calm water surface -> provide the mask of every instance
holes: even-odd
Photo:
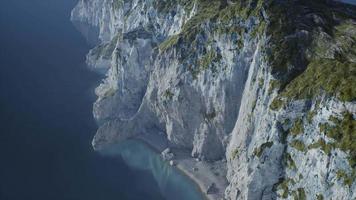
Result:
[[[150,148],[145,144],[137,140],[128,140],[123,143],[118,145],[114,145],[100,152],[108,156],[115,157],[119,156],[132,168],[146,171],[150,171],[157,183],[163,197],[170,200],[202,200],[203,198],[201,193],[198,188],[198,186],[189,179],[181,172],[177,170],[166,162],[162,160],[160,154]]]
[[[95,99],[92,92],[100,77],[88,71],[85,66],[84,61],[85,55],[89,48],[83,38],[75,29],[69,20],[70,11],[76,3],[74,0],[0,0],[0,132],[0,200],[97,200],[157,200],[164,199],[155,175],[145,169],[141,169],[126,165],[120,156],[106,157],[100,156],[91,149],[90,141],[97,128],[92,118],[92,103]]]

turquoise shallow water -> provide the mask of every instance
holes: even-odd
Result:
[[[193,181],[183,174],[177,169],[171,166],[166,162],[161,159],[160,155],[151,148],[146,144],[140,141],[136,140],[129,140],[120,144],[114,145],[102,151],[101,153],[107,156],[116,157],[121,157],[125,162],[129,166],[134,169],[138,170],[142,170],[152,174],[157,183],[158,186],[161,191],[163,197],[170,200],[202,200],[203,198],[201,193],[197,185]]]

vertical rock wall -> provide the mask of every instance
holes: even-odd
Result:
[[[210,161],[227,159],[227,178],[230,183],[225,192],[227,199],[355,199],[355,194],[355,116],[356,112],[355,95],[355,44],[356,40],[355,7],[335,4],[330,8],[326,1],[271,1],[253,0],[245,2],[240,1],[172,0],[81,0],[72,13],[72,20],[80,25],[82,32],[88,35],[97,35],[98,45],[88,53],[87,60],[90,67],[107,75],[95,91],[99,98],[94,105],[94,115],[101,126],[93,141],[95,148],[143,133],[156,134],[161,131],[173,146],[191,151],[191,156]]]

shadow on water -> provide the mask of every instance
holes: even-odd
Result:
[[[152,174],[157,183],[159,187],[161,192],[166,199],[175,200],[201,200],[203,199],[197,185],[196,185],[187,177],[180,172],[174,167],[171,166],[166,162],[161,159],[160,155],[143,142],[136,140],[128,140],[119,144],[113,145],[101,151],[102,154],[107,156],[114,157],[120,157],[132,168],[138,170],[145,171]]]

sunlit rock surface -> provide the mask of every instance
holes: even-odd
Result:
[[[91,68],[105,74],[107,78],[96,88],[98,99],[94,105],[94,115],[101,126],[92,143],[96,149],[140,135],[161,133],[169,142],[168,146],[189,151],[192,157],[208,162],[221,161],[226,164],[228,185],[223,195],[227,199],[355,199],[356,157],[356,133],[355,129],[356,101],[356,44],[356,10],[354,6],[327,1],[272,1],[252,0],[248,1],[164,0],[81,0],[71,14],[74,23],[81,23],[81,30],[88,35],[97,35],[98,45],[88,53],[87,62]]]

